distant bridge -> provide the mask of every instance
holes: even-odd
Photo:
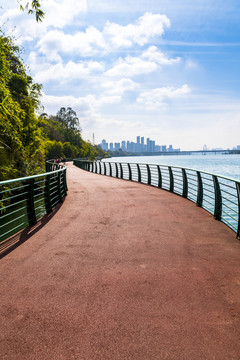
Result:
[[[170,151],[150,152],[137,152],[131,153],[131,156],[148,156],[167,155],[186,155],[197,154],[201,154],[205,155],[209,153],[218,154],[240,154],[240,150],[233,150],[225,149],[227,150],[222,149],[224,150],[195,150],[175,151]],[[118,152],[116,155],[114,153],[114,152],[110,154],[114,157],[115,156],[117,156],[117,157],[121,156]],[[125,156],[123,151],[122,156],[124,156]]]

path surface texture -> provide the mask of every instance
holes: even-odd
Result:
[[[168,192],[149,186],[90,173],[68,164],[68,196],[49,221],[37,230],[22,244],[1,259],[0,335],[1,341],[0,358],[10,360],[56,360],[98,360],[163,360],[185,360],[212,359],[221,360],[240,359],[240,245],[233,232],[223,224],[213,219],[211,215],[191,202]]]

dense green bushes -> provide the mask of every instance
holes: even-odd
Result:
[[[40,109],[41,84],[34,83],[32,78],[27,73],[22,61],[21,61],[19,48],[15,46],[12,39],[0,32],[0,181],[12,178],[25,176],[35,174],[44,170],[46,158],[63,157],[69,158],[78,157],[88,157],[92,159],[97,156],[103,156],[107,155],[99,147],[93,147],[90,143],[86,142],[82,139],[77,115],[73,109],[62,107],[55,116],[44,114],[40,116],[36,115]]]

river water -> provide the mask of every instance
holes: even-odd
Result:
[[[207,171],[207,172],[232,178],[233,179],[240,180],[240,154],[232,154],[228,155],[224,154],[214,154],[208,153],[205,155],[198,154],[188,155],[170,155],[144,156],[114,157],[110,159],[106,159],[105,161],[117,162],[128,163],[138,163],[151,164],[166,165],[177,166],[186,168],[190,168],[198,170]]]

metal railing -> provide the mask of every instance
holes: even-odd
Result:
[[[154,186],[172,192],[192,201],[212,214],[216,220],[220,220],[236,232],[237,238],[240,239],[240,181],[222,176],[194,169],[163,165],[130,163],[106,162],[96,162],[74,159],[73,163],[80,168],[95,173],[138,182]]]
[[[67,195],[66,166],[58,164],[55,164],[51,161],[46,161],[46,173],[27,177],[14,179],[0,182],[0,243],[11,237],[28,226],[31,225],[35,225],[45,214],[49,214],[58,203],[63,201],[63,198]]]

